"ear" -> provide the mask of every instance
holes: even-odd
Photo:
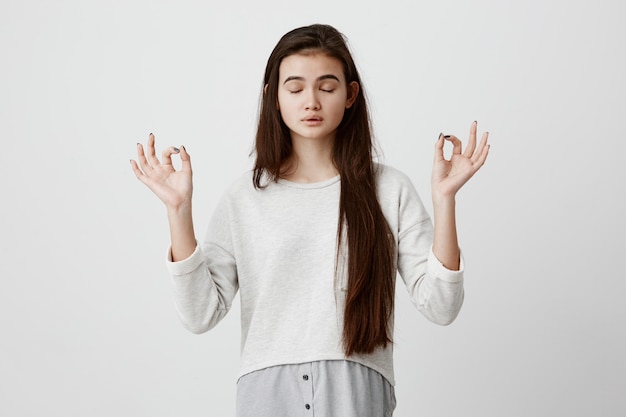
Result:
[[[348,85],[347,92],[346,109],[348,109],[353,105],[357,98],[359,93],[360,88],[358,83],[355,80]]]

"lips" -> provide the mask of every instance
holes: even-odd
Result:
[[[303,121],[308,122],[320,122],[324,119],[318,116],[308,116],[303,119]]]

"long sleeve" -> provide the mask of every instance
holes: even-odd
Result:
[[[177,312],[184,326],[193,333],[203,333],[214,327],[228,312],[238,289],[237,269],[233,252],[227,201],[225,196],[218,206],[213,216],[202,246],[197,245],[195,251],[187,259],[176,262],[171,262],[171,255],[168,251],[167,267],[172,277],[174,300]]]
[[[397,240],[397,255],[398,270],[405,284],[412,302],[423,315],[436,324],[448,325],[456,318],[462,305],[464,296],[463,279],[464,263],[462,257],[460,271],[452,271],[445,268],[432,252],[433,226],[430,218],[414,186],[406,175],[390,167],[383,166],[379,182],[379,198],[389,224]]]
[[[433,253],[430,243],[424,242],[419,242],[420,238],[413,236],[419,233],[409,232],[403,237],[399,247],[399,270],[412,302],[421,313],[432,322],[441,325],[447,325],[453,322],[459,313],[463,303],[464,295],[463,275],[464,265],[462,257],[460,271],[452,271],[445,268]],[[427,225],[421,225],[432,230],[429,220]],[[426,230],[422,230],[420,234],[427,235]]]

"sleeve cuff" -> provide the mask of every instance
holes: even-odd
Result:
[[[196,243],[196,247],[194,251],[190,256],[185,259],[178,261],[172,261],[171,246],[168,249],[167,253],[166,266],[171,275],[183,275],[188,274],[197,268],[204,260],[202,252]]]
[[[463,280],[464,268],[465,270],[463,254],[460,252],[460,265],[458,271],[448,269],[441,263],[432,250],[432,246],[431,246],[429,255],[428,260],[428,268],[430,273],[435,277],[444,281],[454,283],[462,282]]]

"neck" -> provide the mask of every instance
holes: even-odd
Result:
[[[335,166],[332,159],[333,140],[332,138],[325,140],[317,138],[315,139],[292,138],[293,148],[293,152],[283,165],[281,177],[290,181],[304,183],[313,183],[327,180],[338,175],[338,171]]]

